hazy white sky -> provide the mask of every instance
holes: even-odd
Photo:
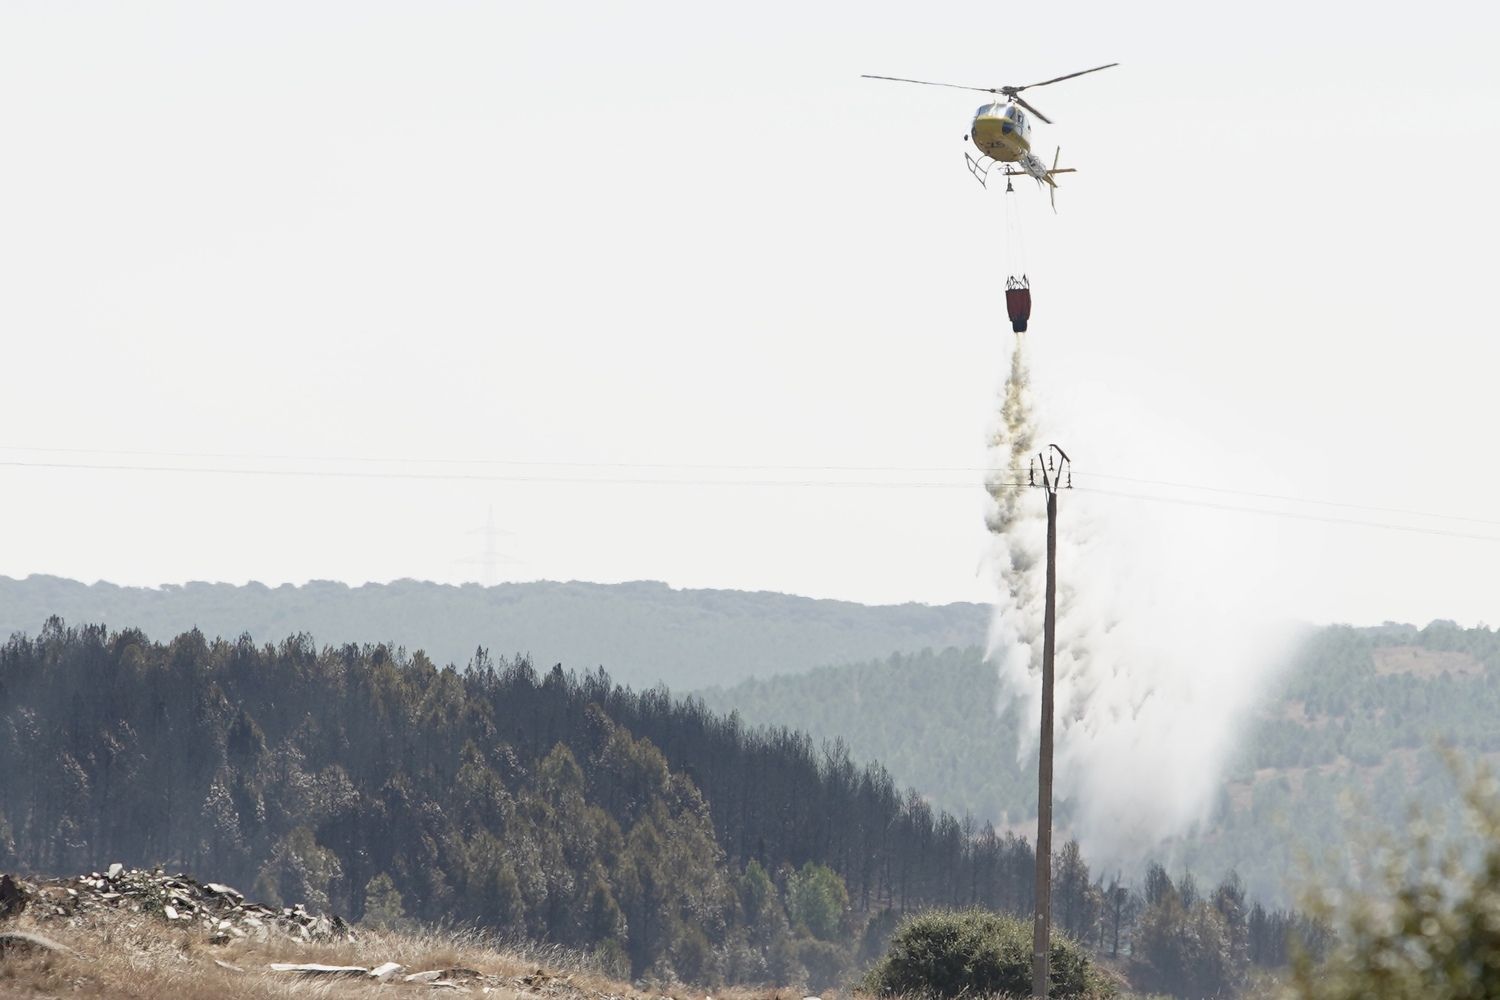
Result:
[[[1063,179],[1056,217],[1030,183],[1019,187],[1035,301],[1030,347],[1042,413],[1083,472],[1241,491],[1221,494],[1095,477],[1089,484],[1125,492],[1457,533],[1427,534],[1078,492],[1067,499],[1119,533],[1178,511],[1201,564],[1205,587],[1239,570],[1231,555],[1253,539],[1264,586],[1312,620],[1500,620],[1500,465],[1496,461],[1495,186],[1487,172],[1500,150],[1496,8],[1476,3],[857,4],[644,2],[8,3],[0,10],[0,570],[122,582],[476,579],[486,511],[510,531],[508,578],[663,579],[675,585],[761,588],[870,601],[988,599],[978,466],[1012,337],[1002,319],[1001,201],[964,172],[961,139],[981,95],[858,79],[869,72],[987,85],[1019,84],[1118,59],[1120,68],[1027,94],[1057,123],[1034,137],[1081,171]],[[1249,492],[1469,517],[1470,522],[1242,496]],[[212,472],[77,469],[58,465],[184,467]],[[828,480],[949,485],[829,487]],[[815,485],[701,485],[726,479]]]

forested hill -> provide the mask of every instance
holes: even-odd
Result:
[[[755,732],[657,689],[636,695],[603,675],[537,671],[521,659],[457,670],[374,646],[317,649],[301,638],[272,645],[207,640],[195,631],[160,645],[133,631],[71,630],[54,621],[35,639],[14,635],[0,653],[0,870],[100,871],[111,862],[170,865],[250,889],[262,900],[305,901],[356,918],[397,909],[425,921],[479,926],[612,954],[633,976],[653,968],[704,980],[796,981],[806,963],[845,966],[869,916],[887,908],[974,901],[1018,911],[1030,905],[1032,853],[1026,841],[992,835],[968,840],[956,820],[901,792],[878,766],[863,768],[788,731]]]
[[[1351,806],[1387,825],[1398,825],[1415,798],[1454,796],[1436,745],[1441,741],[1468,755],[1500,755],[1500,635],[1487,628],[1464,629],[1441,620],[1427,626],[1327,627],[1314,633],[1254,717],[1223,785],[1211,826],[1170,849],[1180,864],[1212,874],[1235,866],[1262,899],[1282,896],[1282,875],[1297,870],[1298,849],[1342,842],[1347,831],[1340,827]],[[1016,769],[1017,714],[1002,704],[996,671],[976,648],[895,656],[865,664],[818,669],[802,675],[748,681],[729,689],[700,692],[708,707],[737,711],[750,723],[772,722],[847,741],[856,760],[881,760],[898,782],[920,789],[937,807],[1004,824],[1034,817],[1034,763]],[[1066,824],[1070,803],[1063,801],[1057,815]]]
[[[783,725],[823,739],[842,739],[857,760],[879,760],[899,782],[919,790],[941,808],[1002,823],[1034,816],[1036,792],[1034,762],[1024,767],[1016,764],[1018,725],[1016,708],[1002,700],[996,669],[984,660],[982,647],[973,646],[890,656],[872,662],[820,668],[797,675],[748,680],[730,688],[710,688],[696,693],[710,709],[737,712],[749,723]]]
[[[1035,857],[1026,839],[967,824],[898,788],[879,765],[857,766],[844,750],[783,729],[756,730],[656,688],[637,695],[597,673],[536,672],[525,659],[477,663],[464,672],[380,646],[314,647],[305,636],[259,646],[247,640],[209,642],[196,630],[160,644],[133,630],[71,629],[54,620],[35,639],[15,634],[0,652],[0,869],[63,873],[160,864],[241,887],[268,904],[302,902],[379,925],[415,918],[586,948],[617,974],[703,982],[834,985],[880,953],[900,913],[933,905],[977,905],[1024,915],[1031,909]],[[1233,876],[1209,894],[1153,868],[1139,898],[1093,877],[1076,844],[1065,843],[1054,857],[1053,921],[1074,936],[1113,949],[1115,929],[1150,980],[1189,996],[1226,995],[1251,963],[1281,963],[1295,915],[1253,908]],[[1191,943],[1204,957],[1183,981],[1180,954]]]
[[[70,622],[142,629],[151,638],[169,638],[195,627],[209,636],[249,634],[256,642],[275,642],[305,631],[322,643],[383,641],[412,650],[423,649],[435,663],[464,666],[481,646],[497,654],[522,653],[545,665],[560,663],[583,672],[604,664],[617,681],[642,689],[660,681],[681,690],[918,650],[983,643],[990,609],[978,604],[872,606],[774,593],[719,590],[677,590],[656,582],[607,584],[545,582],[454,586],[408,580],[354,587],[325,581],[275,587],[201,583],[143,589],[33,575],[20,581],[0,575],[0,641],[17,631],[35,635],[53,614]]]

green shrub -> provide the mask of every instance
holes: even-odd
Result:
[[[1490,1000],[1500,995],[1500,792],[1486,767],[1468,768],[1452,754],[1448,760],[1463,788],[1469,828],[1464,836],[1443,835],[1446,817],[1416,817],[1404,841],[1390,840],[1364,854],[1373,873],[1364,885],[1350,885],[1312,900],[1311,911],[1338,934],[1330,952],[1320,964],[1305,955],[1297,962],[1293,994],[1299,1000]]]
[[[906,920],[897,930],[888,951],[866,978],[866,988],[879,995],[912,995],[950,998],[962,995],[1027,997],[1032,986],[1032,923],[1012,916],[977,910],[960,911],[931,911]],[[1092,965],[1081,946],[1055,933],[1051,944],[1049,997],[1090,999],[1110,996],[1112,991]]]
[[[847,891],[843,879],[833,870],[825,866],[808,862],[788,880],[787,895],[787,908],[794,926],[805,928],[821,941],[833,941],[839,936],[840,926],[849,903]]]

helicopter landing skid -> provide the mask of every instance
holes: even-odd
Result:
[[[978,160],[965,151],[964,155],[967,166],[970,172],[981,185],[987,189],[987,174],[998,161],[986,155],[982,155]]]
[[[969,171],[981,185],[987,189],[987,178],[990,171],[996,164],[1002,162],[985,155],[976,159],[965,151],[965,158]],[[1018,170],[1009,164],[1005,164],[999,175],[1006,178],[1006,192],[1013,192],[1013,187],[1010,180],[1011,177],[1024,174],[1024,171]]]

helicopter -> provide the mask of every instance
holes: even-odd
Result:
[[[965,151],[965,157],[971,173],[986,187],[989,169],[997,162],[1004,165],[1002,174],[1007,177],[1025,175],[1047,185],[1055,212],[1056,174],[1075,172],[1075,168],[1060,168],[1060,147],[1050,168],[1031,148],[1031,127],[1025,112],[1050,125],[1053,121],[1019,95],[1022,91],[1052,84],[1119,65],[1112,63],[1027,85],[983,88],[921,80],[864,74],[862,78],[964,89],[996,95],[1005,99],[983,105],[976,112],[966,142],[971,139],[982,155],[977,159]]]

